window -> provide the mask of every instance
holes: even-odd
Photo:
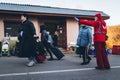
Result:
[[[18,30],[20,26],[20,22],[16,22],[10,21],[12,22],[8,21],[5,21],[4,24],[4,34],[9,33],[7,34],[10,35],[12,37],[16,37],[18,34]],[[4,36],[5,36],[6,35],[4,35]]]

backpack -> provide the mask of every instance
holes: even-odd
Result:
[[[53,39],[52,39],[51,35],[48,35],[48,43],[53,43]]]

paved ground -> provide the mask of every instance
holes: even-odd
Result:
[[[80,65],[81,61],[82,63],[82,59],[81,59],[77,56],[79,55],[73,54],[68,53],[64,55],[66,56],[61,60],[57,60],[51,61],[46,60],[44,63],[38,64],[37,64],[33,67],[27,67],[26,64],[28,62],[27,58],[9,57],[0,57],[0,80],[120,80],[120,74],[119,76],[120,70],[120,55],[109,55],[109,60],[112,68],[110,69],[112,70],[95,70],[94,68],[96,65],[96,60],[93,56],[92,59],[92,61],[87,65]]]

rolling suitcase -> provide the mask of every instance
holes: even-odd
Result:
[[[53,53],[58,59],[58,60],[62,59],[65,55],[56,47],[54,47],[51,49]]]

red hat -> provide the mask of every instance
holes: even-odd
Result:
[[[102,19],[102,17],[100,13],[99,13],[95,15],[98,19]]]

